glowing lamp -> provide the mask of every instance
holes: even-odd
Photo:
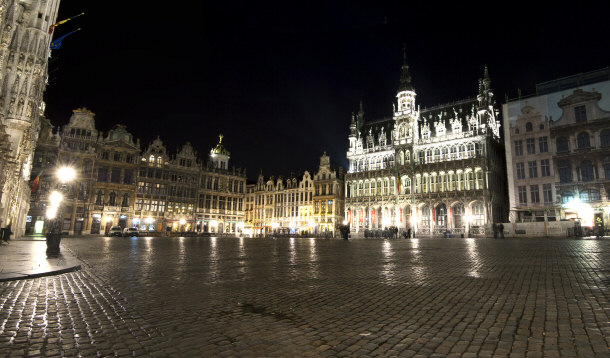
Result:
[[[145,222],[148,224],[150,224],[154,222],[154,219],[151,217],[149,217],[145,219]]]
[[[59,180],[63,183],[69,182],[70,181],[74,179],[76,175],[74,169],[70,167],[62,167],[58,169],[57,174]]]
[[[54,219],[57,213],[57,206],[50,206],[52,207],[48,207],[46,211],[46,217],[49,219]]]
[[[186,220],[183,218],[182,217],[179,221],[180,225],[184,225],[186,224]]]
[[[62,201],[63,197],[61,193],[57,191],[53,191],[50,195],[49,200],[50,198],[51,206],[58,208],[57,207],[61,201]]]

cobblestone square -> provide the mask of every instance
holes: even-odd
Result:
[[[609,357],[610,333],[608,287],[610,283],[609,240],[525,240],[456,239],[365,240],[197,238],[64,238],[62,245],[83,260],[81,271],[46,277],[0,283],[0,356],[139,356],[340,357],[345,356],[456,357]]]

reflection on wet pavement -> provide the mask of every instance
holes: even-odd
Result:
[[[126,308],[118,316],[131,315],[139,327],[159,334],[159,339],[146,352],[159,351],[165,354],[221,356],[338,356],[445,355],[471,353],[475,355],[524,356],[528,354],[599,356],[608,353],[608,338],[610,334],[608,292],[610,241],[564,240],[417,239],[401,240],[359,240],[215,238],[89,238],[65,240],[65,244],[88,264],[86,272],[60,278],[55,289],[61,291],[67,281],[73,286],[88,285],[104,293],[104,302]],[[0,302],[10,302],[11,292],[6,286]],[[95,305],[90,305],[80,311],[95,310]],[[118,336],[107,338],[111,341],[123,339]],[[118,318],[107,314],[110,321]],[[95,331],[87,335],[96,338]]]

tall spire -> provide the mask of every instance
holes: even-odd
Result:
[[[403,63],[401,67],[401,75],[400,79],[399,92],[402,91],[413,91],[414,89],[411,83],[411,77],[408,70],[409,68],[406,61],[406,44],[403,44]]]

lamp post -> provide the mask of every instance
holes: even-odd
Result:
[[[60,254],[60,247],[62,227],[62,218],[63,208],[61,204],[64,198],[64,195],[68,193],[68,183],[72,181],[75,177],[75,172],[73,168],[69,167],[62,167],[57,170],[57,181],[55,186],[56,188],[49,196],[49,205],[46,212],[46,216],[48,221],[48,230],[46,236],[47,249],[46,254]]]

